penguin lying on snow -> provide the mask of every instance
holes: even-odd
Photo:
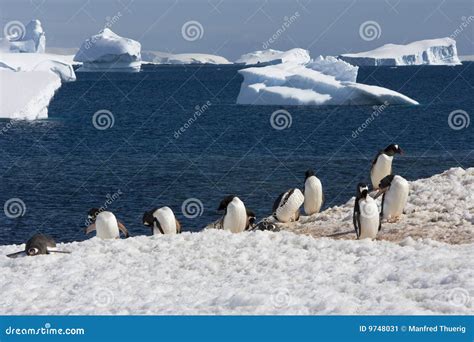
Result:
[[[120,238],[120,230],[124,234],[126,238],[129,237],[128,231],[124,225],[119,221],[118,221],[113,213],[108,211],[102,211],[97,208],[92,208],[88,214],[88,218],[92,223],[86,228],[85,233],[88,234],[95,230],[96,232],[96,236],[102,239],[113,239]]]
[[[166,206],[161,208],[155,208],[149,211],[144,213],[143,218],[143,224],[150,227],[152,231],[152,235],[169,234],[177,234],[181,233],[181,224],[176,218],[173,212],[173,210]]]
[[[377,154],[373,161],[370,174],[373,188],[378,189],[381,180],[386,176],[392,174],[392,167],[393,155],[398,154],[403,155],[403,150],[396,144],[391,144]]]
[[[400,176],[396,175],[388,175],[382,179],[379,185],[379,190],[374,198],[376,198],[383,194],[382,200],[380,218],[392,223],[398,221],[403,213],[404,208],[407,202],[409,191],[409,184],[407,180]]]
[[[62,251],[56,250],[56,243],[54,239],[50,236],[39,233],[37,233],[28,240],[25,245],[25,250],[7,255],[7,257],[14,258],[18,257],[20,255],[32,256],[49,254],[52,253],[65,253],[69,254],[70,252],[66,251]]]
[[[353,218],[353,223],[357,237],[357,239],[363,239],[367,238],[374,239],[381,228],[381,222],[379,216],[378,208],[376,202],[372,197],[368,196],[368,186],[363,183],[359,183],[357,187],[357,193],[354,205]]]
[[[293,188],[279,195],[275,201],[272,209],[273,215],[278,221],[283,222],[291,222],[299,220],[300,213],[299,211],[301,206],[304,202],[304,196],[300,190],[296,188]]]
[[[255,225],[256,217],[255,213],[251,210],[247,209],[244,204],[237,196],[233,195],[229,195],[224,198],[220,203],[217,209],[219,211],[224,211],[224,216],[212,225],[214,228],[227,230],[233,233],[238,233],[243,231],[252,229]]]
[[[305,175],[304,196],[304,210],[307,215],[312,215],[319,212],[324,201],[324,194],[323,194],[321,181],[316,177],[314,171],[310,169],[306,171]]]

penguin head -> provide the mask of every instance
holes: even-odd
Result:
[[[391,144],[384,149],[384,153],[390,156],[393,156],[398,153],[398,154],[403,155],[404,152],[403,151],[398,144]]]
[[[305,180],[312,176],[315,176],[315,173],[313,169],[308,169],[305,173]]]
[[[153,215],[154,211],[155,210],[149,210],[151,211],[147,211],[144,213],[142,221],[143,225],[150,227],[153,226],[154,220],[155,219]]]
[[[363,183],[359,183],[357,187],[357,198],[366,198],[368,194],[368,188],[367,184]]]
[[[380,189],[384,189],[390,187],[393,180],[395,176],[395,175],[391,174],[393,175],[388,175],[383,178],[380,182],[379,187]]]
[[[255,224],[256,220],[256,215],[252,210],[248,209],[246,209],[248,220],[248,221],[251,227],[252,226]]]
[[[26,252],[27,255],[30,256],[34,256],[39,254],[40,250],[38,248],[34,247],[30,247]]]
[[[102,212],[102,210],[98,208],[93,208],[89,210],[88,215],[88,219],[93,223],[94,223],[98,215],[98,214]]]
[[[216,209],[219,211],[225,210],[230,202],[237,196],[234,195],[228,195],[221,201],[218,208]]]

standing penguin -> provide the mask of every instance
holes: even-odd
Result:
[[[251,229],[255,223],[256,217],[254,212],[246,208],[244,204],[237,196],[233,195],[227,196],[221,201],[217,210],[220,211],[224,211],[224,215],[215,225],[215,227],[226,230],[236,233]]]
[[[357,239],[363,239],[367,238],[374,239],[381,228],[381,224],[379,216],[378,209],[376,202],[372,197],[368,196],[368,186],[363,183],[359,183],[357,187],[357,192],[354,206],[353,217],[353,223],[357,237]]]
[[[300,214],[299,210],[302,204],[303,205],[305,197],[299,189],[293,188],[279,195],[275,201],[272,209],[273,215],[278,221],[283,222],[289,222],[298,221]]]
[[[381,213],[380,218],[389,222],[397,222],[403,213],[404,208],[407,202],[409,191],[409,184],[407,180],[398,175],[388,175],[382,179],[379,185],[379,190],[375,197],[376,198],[383,194],[381,208]]]
[[[314,171],[311,169],[306,171],[305,175],[304,198],[304,210],[307,215],[311,215],[319,212],[324,201],[324,194],[323,194],[321,181],[316,177]]]
[[[96,232],[96,236],[102,239],[113,239],[120,238],[120,230],[124,234],[126,238],[129,237],[128,231],[124,225],[119,221],[118,221],[113,213],[109,211],[101,211],[101,209],[96,208],[92,208],[88,214],[88,218],[92,223],[86,228],[85,233],[88,234],[95,230]]]
[[[378,189],[379,184],[382,179],[386,176],[392,174],[392,163],[394,155],[397,154],[403,155],[403,150],[396,144],[391,144],[377,154],[373,161],[370,174],[373,188]]]
[[[32,256],[49,254],[52,253],[71,253],[67,251],[62,251],[56,250],[56,243],[54,239],[50,236],[39,233],[34,235],[26,242],[24,251],[16,252],[17,253],[8,254],[7,257],[14,258],[20,255]]]
[[[151,227],[152,235],[169,234],[181,234],[181,224],[176,218],[173,212],[169,207],[166,206],[161,208],[155,208],[149,211],[144,213],[143,218],[143,225]]]

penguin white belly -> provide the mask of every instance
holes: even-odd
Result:
[[[168,207],[162,207],[154,212],[153,216],[157,219],[165,235],[166,234],[177,234],[176,221],[175,215],[172,210]],[[154,235],[160,235],[162,234],[158,228],[156,227],[156,223],[154,223],[154,227],[153,232]]]
[[[363,239],[368,238],[373,239],[377,236],[379,225],[379,214],[377,205],[374,199],[368,196],[367,199],[359,201],[360,215],[360,235],[359,239]]]
[[[112,239],[119,238],[120,236],[117,220],[114,214],[107,211],[105,211],[98,214],[95,221],[96,229],[96,236],[102,239]]]
[[[319,212],[320,211],[323,199],[322,190],[322,185],[319,179],[313,176],[312,176],[307,179],[305,183],[304,202],[304,210],[307,215],[311,215]]]
[[[295,189],[292,194],[284,204],[280,203],[280,204],[276,211],[276,215],[277,219],[281,222],[288,222],[296,220],[296,215],[299,209],[304,202],[304,196],[299,189]],[[285,194],[283,198],[287,195]]]
[[[390,187],[385,194],[382,211],[383,211],[383,219],[387,219],[401,216],[407,202],[409,191],[409,185],[408,181],[403,178],[399,176],[395,176]]]
[[[246,211],[245,206],[241,200],[234,198],[228,205],[226,211],[223,222],[223,229],[230,231],[233,233],[238,233],[244,231],[246,226],[247,220],[247,215]]]
[[[393,157],[387,155],[382,153],[383,154],[380,154],[372,168],[371,173],[371,179],[373,188],[376,189],[378,188],[381,180],[386,176],[391,174]]]

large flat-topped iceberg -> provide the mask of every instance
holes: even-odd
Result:
[[[106,28],[98,34],[94,35],[86,40],[81,46],[79,50],[74,57],[74,61],[83,63],[83,66],[77,71],[139,71],[141,63],[141,44],[134,40],[121,37],[117,35],[109,29]]]
[[[416,65],[428,64],[431,65],[459,65],[460,61],[457,54],[456,41],[450,38],[442,38],[438,39],[434,39],[418,41],[405,45],[387,44],[373,50],[359,53],[349,54],[343,54],[338,57],[354,65],[365,66],[393,66]]]
[[[156,51],[147,51],[142,53],[142,63],[163,64],[231,64],[225,57],[209,54],[194,53],[190,53],[174,54]]]
[[[256,51],[242,55],[242,56],[234,62],[237,64],[253,65],[262,64],[269,64],[267,65],[292,62],[290,63],[304,64],[310,62],[310,56],[308,51],[300,48],[296,48],[286,51],[282,51],[270,49],[265,50],[261,51]]]
[[[400,93],[383,87],[355,83],[356,74],[345,66],[332,66],[328,63],[317,62],[313,64],[304,65],[287,63],[262,67],[254,67],[240,70],[239,72],[244,78],[237,100],[237,104],[268,105],[354,105],[403,104],[416,105],[418,102]],[[346,63],[334,59],[333,63]],[[312,65],[318,70],[311,69]]]

